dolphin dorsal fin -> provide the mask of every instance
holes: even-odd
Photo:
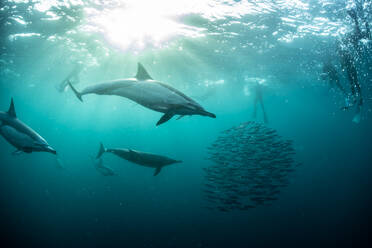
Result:
[[[134,77],[137,79],[142,81],[147,80],[152,80],[152,78],[148,73],[141,63],[138,63],[138,67],[136,76]]]
[[[13,98],[11,98],[11,101],[9,109],[7,113],[12,117],[14,118],[18,117],[16,115],[14,104]]]

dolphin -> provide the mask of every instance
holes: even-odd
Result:
[[[176,163],[180,163],[183,162],[179,160],[175,160],[164,156],[128,149],[106,149],[101,142],[100,145],[99,151],[96,158],[99,159],[106,152],[108,152],[120,157],[133,163],[147,167],[154,168],[155,168],[154,176],[158,175],[163,167],[169,165]]]
[[[96,159],[92,158],[92,160],[97,171],[104,176],[112,176],[116,175],[116,174],[113,169],[104,165],[103,163],[103,159],[101,158]]]
[[[37,152],[47,152],[55,154],[58,153],[46,142],[47,141],[43,138],[36,132],[17,118],[13,100],[12,97],[9,109],[7,112],[0,111],[0,134],[12,145],[18,149],[13,153],[16,154],[22,152],[28,153]]]
[[[81,64],[77,64],[73,70],[68,74],[66,78],[59,83],[56,87],[59,92],[63,92],[66,91],[69,85],[69,83],[78,84],[80,81],[79,73],[83,70],[83,66]]]
[[[175,115],[180,115],[180,118],[186,115],[198,115],[216,118],[215,114],[208,112],[200,105],[189,97],[165,83],[153,80],[141,63],[138,63],[138,68],[136,76],[134,78],[120,79],[101,83],[87,87],[80,92],[76,90],[70,82],[69,85],[74,93],[80,101],[83,101],[82,96],[87,94],[108,95],[115,95],[127,98],[145,107],[164,114],[157,123],[157,126],[171,119]]]

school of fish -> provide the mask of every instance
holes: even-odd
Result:
[[[221,132],[220,136],[208,148],[209,160],[213,161],[213,165],[203,168],[205,172],[205,182],[203,191],[207,204],[206,208],[226,212],[234,210],[248,210],[256,207],[260,205],[269,205],[278,198],[281,189],[289,184],[289,176],[300,163],[295,163],[295,151],[292,141],[284,139],[273,129],[257,122],[249,121]]]

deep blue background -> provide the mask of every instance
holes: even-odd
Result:
[[[1,220],[8,240],[26,247],[235,247],[274,247],[304,247],[344,245],[349,247],[367,238],[371,203],[371,146],[372,138],[370,120],[364,120],[358,125],[351,123],[349,114],[340,112],[322,95],[310,89],[294,89],[286,95],[287,102],[279,97],[268,97],[267,108],[271,122],[270,126],[278,129],[281,134],[294,140],[298,152],[297,159],[303,163],[291,176],[291,184],[283,190],[278,200],[271,206],[259,207],[246,212],[219,213],[203,209],[204,204],[201,192],[203,177],[202,167],[208,166],[208,161],[204,160],[205,149],[220,130],[251,118],[249,101],[246,108],[229,110],[225,108],[214,110],[218,116],[216,120],[199,117],[185,118],[179,121],[173,120],[158,128],[154,126],[156,118],[146,118],[146,124],[136,127],[126,124],[136,121],[128,118],[124,110],[122,116],[115,115],[111,116],[105,129],[105,119],[92,116],[79,120],[78,113],[84,111],[84,106],[100,101],[110,101],[109,97],[102,99],[92,95],[84,104],[73,102],[61,109],[40,106],[30,98],[15,97],[18,116],[34,127],[55,146],[65,164],[66,170],[57,169],[54,156],[44,153],[16,156],[10,155],[14,149],[1,139],[0,144],[2,157],[1,176]],[[109,147],[129,147],[167,154],[185,162],[164,169],[156,178],[152,176],[152,170],[134,165],[110,155],[105,155],[104,162],[116,170],[118,177],[103,177],[95,171],[89,156],[95,154],[101,140]],[[58,120],[64,111],[69,112],[64,123]],[[141,107],[136,107],[140,113],[156,115]],[[7,109],[7,101],[1,100],[1,105]],[[124,108],[130,103],[120,99]],[[37,111],[45,108],[45,113]],[[332,116],[332,110],[338,113]]]

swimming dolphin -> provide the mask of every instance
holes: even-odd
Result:
[[[106,149],[101,142],[99,151],[97,155],[97,159],[98,159],[106,152],[112,153],[120,157],[133,163],[147,167],[155,168],[154,176],[158,175],[163,167],[169,165],[176,163],[180,163],[183,162],[179,160],[175,160],[164,156],[143,152],[137,151],[129,149]]]
[[[80,81],[79,73],[83,70],[83,66],[81,64],[77,64],[73,70],[68,74],[66,78],[59,83],[56,87],[59,92],[63,92],[66,91],[66,90],[69,85],[69,83],[76,84],[78,84]]]
[[[8,112],[0,112],[0,134],[12,145],[18,149],[14,153],[26,152],[24,153],[39,152],[48,152],[56,154],[56,151],[47,143],[45,139],[17,118],[14,105],[13,99],[12,97],[10,106]]]
[[[80,92],[76,90],[72,84],[69,84],[71,88],[80,101],[83,101],[82,96],[87,94],[110,95],[115,95],[127,98],[143,106],[159,112],[164,113],[156,125],[159,125],[171,119],[175,115],[180,115],[180,118],[185,115],[197,115],[208,116],[214,118],[216,118],[215,114],[208,112],[196,102],[179,91],[170,86],[152,79],[152,78],[145,69],[142,64],[138,63],[138,69],[135,78],[120,79],[89,86]]]
[[[92,160],[97,171],[104,176],[112,176],[116,175],[116,174],[113,169],[104,165],[103,163],[103,159],[101,158],[96,159],[92,158]]]

